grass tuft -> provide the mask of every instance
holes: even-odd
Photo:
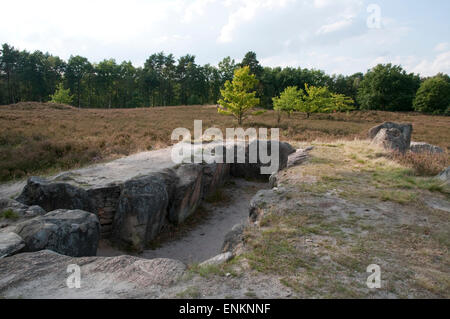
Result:
[[[19,219],[21,217],[18,214],[11,209],[7,209],[0,213],[0,220],[3,219],[5,219],[15,221]]]

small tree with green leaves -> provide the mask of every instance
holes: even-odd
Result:
[[[350,111],[354,109],[354,103],[353,99],[349,97],[342,94],[337,94],[331,93],[327,87],[322,87],[308,86],[308,84],[305,84],[305,90],[306,94],[303,94],[302,97],[303,101],[299,105],[299,110],[307,114],[308,119],[312,113],[318,113],[341,112]]]
[[[279,125],[281,119],[281,115],[283,111],[290,117],[292,113],[300,109],[303,102],[304,95],[303,90],[298,90],[297,86],[290,86],[285,89],[278,97],[273,98],[274,110],[276,110],[278,116],[277,120]]]
[[[260,100],[256,96],[256,91],[254,90],[258,83],[258,81],[254,75],[250,73],[250,68],[248,66],[237,69],[234,73],[234,77],[232,82],[226,81],[224,89],[220,90],[223,98],[218,101],[219,105],[218,112],[221,114],[234,116],[237,120],[240,126],[248,116],[251,110],[255,108],[259,104]],[[259,114],[262,112],[254,112],[253,115]]]
[[[51,97],[51,101],[52,103],[65,104],[71,104],[73,101],[73,97],[70,93],[70,89],[64,89],[64,87],[62,83],[60,83],[57,87],[55,92]]]
[[[305,84],[305,89],[306,95],[304,95],[304,100],[300,106],[299,111],[306,113],[308,119],[312,113],[324,112],[324,110],[329,109],[333,107],[333,99],[331,93],[327,87],[320,87],[310,86],[307,84]]]
[[[327,110],[327,111],[334,112],[347,112],[355,109],[354,102],[355,101],[351,98],[342,94],[332,94],[332,107]]]

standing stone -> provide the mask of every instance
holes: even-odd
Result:
[[[200,165],[194,164],[185,164],[187,165],[182,165],[177,169],[175,171],[178,178],[173,195],[170,201],[169,219],[172,223],[177,224],[183,223],[186,219],[194,213],[198,207],[202,199],[203,191],[203,169]]]
[[[166,220],[169,201],[169,197],[170,187],[167,186],[165,176],[158,173],[154,173],[147,176],[130,180],[124,183],[114,220],[113,227],[113,238],[121,244],[125,244],[127,249],[142,251],[147,243],[156,237],[160,231]]]
[[[390,122],[386,122],[382,124],[377,126],[370,129],[368,135],[371,140],[375,138],[383,128],[388,130],[392,129],[396,129],[399,130],[402,136],[407,148],[409,148],[411,142],[411,138],[413,130],[413,128],[412,124],[401,124]]]
[[[384,147],[386,150],[399,152],[404,153],[408,150],[409,146],[402,133],[399,129],[393,128],[387,129],[383,127],[378,133],[373,140],[372,143],[376,145]]]
[[[55,210],[43,216],[40,216],[24,222],[17,225],[15,232],[22,237],[25,243],[24,252],[33,252],[43,250],[50,250],[65,255],[74,257],[95,256],[97,251],[98,244],[100,237],[100,226],[97,216],[91,213],[79,210]]]

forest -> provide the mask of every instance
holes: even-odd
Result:
[[[221,90],[227,81],[232,79],[236,69],[247,65],[258,81],[256,90],[261,108],[273,109],[273,99],[290,86],[304,89],[306,85],[317,87],[327,87],[330,92],[351,98],[355,103],[355,108],[364,110],[403,111],[417,111],[436,114],[450,114],[450,76],[438,73],[435,77],[425,78],[417,74],[407,73],[401,66],[388,64],[378,65],[364,73],[358,73],[351,75],[330,75],[321,70],[289,67],[265,67],[260,64],[255,53],[250,50],[239,63],[229,57],[225,58],[216,66],[209,64],[199,66],[194,55],[188,54],[177,59],[174,55],[161,52],[150,55],[142,67],[136,67],[129,60],[118,63],[113,59],[106,59],[97,63],[90,62],[86,57],[72,56],[66,61],[57,56],[39,51],[29,52],[25,50],[19,50],[8,44],[3,44],[0,51],[0,104],[5,105],[25,101],[49,102],[57,89],[67,90],[70,97],[71,105],[82,108],[129,108],[165,106],[216,104],[221,98]]]

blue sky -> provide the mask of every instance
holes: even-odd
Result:
[[[364,72],[378,63],[390,62],[401,65],[408,71],[428,76],[441,72],[450,74],[450,0],[415,1],[397,0],[308,0],[126,0],[80,0],[75,2],[51,0],[30,1],[16,0],[3,3],[0,24],[0,43],[6,42],[20,49],[47,51],[66,59],[72,54],[85,56],[95,62],[111,57],[119,61],[130,60],[136,65],[141,65],[150,54],[161,51],[174,54],[178,57],[188,53],[196,55],[198,63],[218,63],[225,55],[240,60],[247,51],[252,50],[256,52],[261,63],[267,66],[297,66],[320,69],[330,73],[352,74],[359,71]],[[380,14],[375,16],[376,11],[366,11],[372,3]]]

